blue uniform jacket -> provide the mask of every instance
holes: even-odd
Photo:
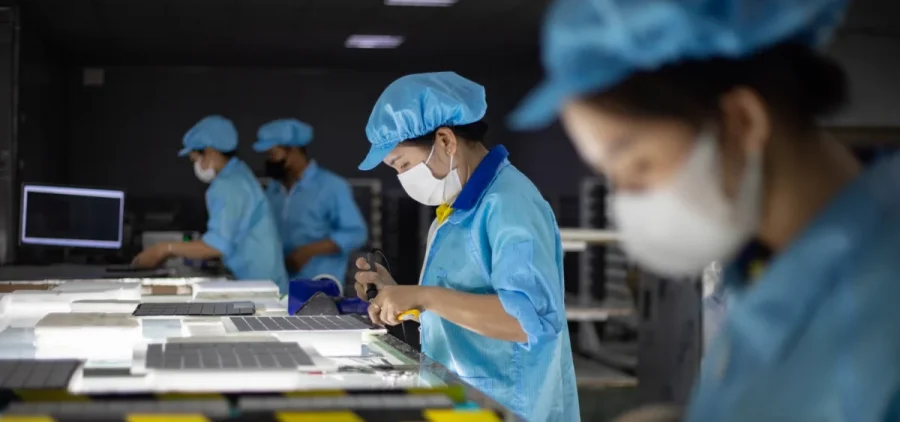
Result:
[[[748,284],[737,263],[726,270],[724,281],[728,300],[727,315],[704,360],[700,377],[687,418],[691,422],[883,422],[900,420],[900,264],[900,156],[895,156],[877,165],[860,176],[840,193],[786,250],[776,256],[753,284]]]
[[[453,204],[454,211],[435,231],[427,255],[421,282],[422,286],[436,286],[474,294],[497,294],[506,312],[519,321],[527,335],[527,342],[518,343],[489,338],[468,330],[428,312],[421,314],[422,350],[426,355],[448,367],[464,380],[529,421],[576,421],[580,419],[571,348],[564,306],[563,255],[558,227],[551,208],[528,178],[509,163],[505,147],[499,146],[492,149],[479,165]]]
[[[257,179],[247,165],[237,158],[232,158],[222,170],[211,182],[206,192],[206,203],[209,216],[206,233],[202,237],[203,242],[222,253],[222,261],[237,279],[271,280],[277,284],[283,293],[287,293],[287,276],[284,265],[284,259],[274,218]]]
[[[345,180],[331,172],[319,167],[314,160],[308,165],[301,178],[289,191],[281,183],[271,182],[266,186],[266,195],[276,216],[283,242],[283,253],[288,255],[300,246],[327,239],[331,239],[341,250],[338,254],[314,256],[299,272],[290,275],[291,279],[310,279],[327,273],[342,281],[346,274],[350,252],[363,246],[368,238],[368,229],[359,209],[354,200],[350,186]]]

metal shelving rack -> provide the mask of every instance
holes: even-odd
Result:
[[[567,305],[567,316],[570,321],[578,321],[578,342],[576,350],[589,357],[592,364],[611,367],[636,374],[637,378],[631,378],[633,385],[637,384],[641,399],[645,402],[686,403],[694,377],[698,369],[702,350],[701,285],[698,280],[672,281],[638,270],[616,245],[618,237],[613,228],[606,182],[602,179],[590,178],[583,181],[581,187],[579,220],[581,228],[560,230],[566,252],[579,252],[579,280],[578,293]],[[637,332],[637,341],[619,343],[601,340],[599,327],[611,321],[624,325],[625,329]],[[608,373],[597,378],[610,380]],[[603,288],[596,289],[599,282]],[[616,383],[606,382],[610,387]]]
[[[383,244],[382,239],[382,223],[383,219],[382,208],[382,181],[372,178],[347,179],[353,191],[354,198],[360,208],[364,218],[366,218],[369,231],[369,245],[373,248],[382,249]]]

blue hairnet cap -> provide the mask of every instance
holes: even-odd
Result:
[[[183,137],[183,144],[184,148],[179,152],[178,156],[184,156],[193,151],[200,150],[210,147],[221,152],[230,152],[236,150],[238,143],[238,134],[232,121],[224,117],[216,115],[212,115],[204,118],[194,125]]]
[[[311,143],[313,136],[313,129],[310,125],[295,119],[280,119],[265,124],[259,128],[257,133],[258,141],[253,145],[253,149],[258,152],[264,152],[276,146],[288,146],[305,147]]]
[[[487,107],[484,87],[453,72],[440,72],[407,75],[390,84],[381,95],[373,108],[366,127],[367,138],[372,145],[367,156],[359,166],[360,170],[371,170],[381,163],[390,152],[401,142],[425,135],[441,127],[465,125],[480,121],[484,117]]]
[[[838,26],[849,0],[558,0],[549,10],[543,30],[542,57],[547,77],[524,101],[510,117],[510,125],[518,129],[536,128],[551,123],[564,100],[576,96],[603,91],[622,81],[636,71],[650,71],[682,60],[716,58],[742,57],[782,42],[793,41],[814,47],[824,41]]]

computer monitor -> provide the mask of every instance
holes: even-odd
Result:
[[[124,191],[26,184],[23,188],[22,198],[20,243],[24,244],[71,247],[118,249],[122,246],[122,233],[124,214]]]

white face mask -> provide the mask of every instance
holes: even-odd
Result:
[[[404,189],[411,198],[427,206],[437,206],[452,201],[461,192],[462,188],[458,172],[453,166],[453,156],[450,157],[450,171],[446,177],[439,179],[434,176],[427,165],[434,152],[434,146],[425,161],[397,176]]]
[[[193,164],[195,176],[201,181],[205,183],[210,183],[214,179],[216,175],[216,171],[211,167],[207,169],[202,168],[201,163],[201,159],[197,159]]]
[[[749,157],[735,201],[728,200],[723,191],[717,141],[710,132],[704,132],[698,139],[691,155],[671,185],[640,193],[616,193],[612,195],[614,217],[622,238],[623,249],[641,265],[661,275],[684,277],[699,276],[704,268],[714,261],[732,259],[753,235],[758,225],[762,193],[762,154]]]

